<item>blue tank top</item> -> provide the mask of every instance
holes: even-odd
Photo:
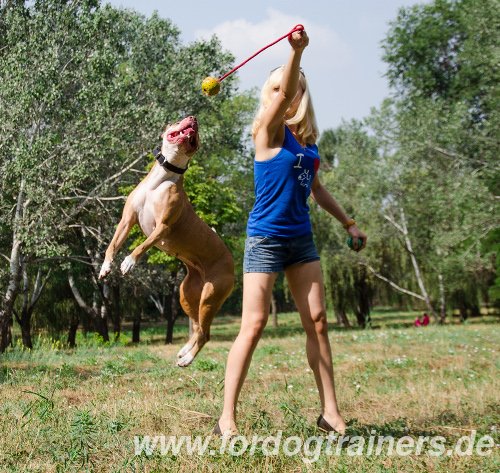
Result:
[[[285,136],[283,146],[276,156],[266,161],[254,161],[254,183],[256,200],[247,222],[247,236],[271,236],[283,238],[292,238],[306,235],[311,233],[311,226],[307,201],[311,191],[311,186],[319,165],[320,156],[316,145],[309,145],[302,147],[295,138],[290,130],[285,125]]]

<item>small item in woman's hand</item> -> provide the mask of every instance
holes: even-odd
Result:
[[[354,245],[354,241],[352,236],[349,236],[347,239],[347,243],[348,247],[354,250],[355,250]],[[362,248],[363,244],[364,243],[363,238],[359,237],[358,236],[357,245],[358,243],[356,251]]]

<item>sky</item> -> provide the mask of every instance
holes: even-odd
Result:
[[[239,64],[261,48],[282,36],[298,24],[303,24],[311,41],[303,54],[301,63],[308,81],[320,131],[337,127],[345,120],[362,119],[368,115],[372,107],[378,107],[391,92],[385,77],[386,66],[382,59],[383,51],[380,45],[389,28],[389,22],[396,19],[399,8],[425,2],[429,0],[301,0],[249,1],[227,0],[180,0],[174,1],[146,0],[107,0],[114,6],[133,9],[147,16],[156,10],[161,17],[168,18],[181,30],[181,41],[185,44],[216,35],[222,43],[223,48],[232,52],[235,57],[235,65]],[[285,39],[258,55],[235,73],[239,79],[239,89],[245,90],[255,87],[260,89],[270,70],[286,62],[291,47]]]

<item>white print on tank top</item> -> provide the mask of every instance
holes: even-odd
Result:
[[[306,169],[298,176],[298,180],[300,181],[301,186],[305,187],[309,187],[309,182],[310,184],[311,177],[310,173],[308,169]],[[295,168],[302,169],[301,163],[302,159],[305,155],[301,153],[296,154],[296,155],[299,159],[297,164],[293,167]]]
[[[311,179],[311,176],[308,169],[306,169],[298,176],[301,186],[308,187]]]

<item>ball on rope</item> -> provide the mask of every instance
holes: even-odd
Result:
[[[265,46],[259,50],[247,59],[223,75],[218,79],[210,76],[205,78],[202,83],[202,90],[203,94],[209,96],[213,96],[218,94],[220,90],[220,83],[227,77],[233,73],[252,59],[263,51],[277,43],[287,37],[291,38],[291,35],[296,31],[303,31],[305,26],[298,24],[289,32],[277,39],[273,42]]]
[[[213,96],[218,94],[220,90],[220,84],[219,80],[213,77],[209,76],[204,79],[202,83],[202,90],[203,94],[209,96]]]

